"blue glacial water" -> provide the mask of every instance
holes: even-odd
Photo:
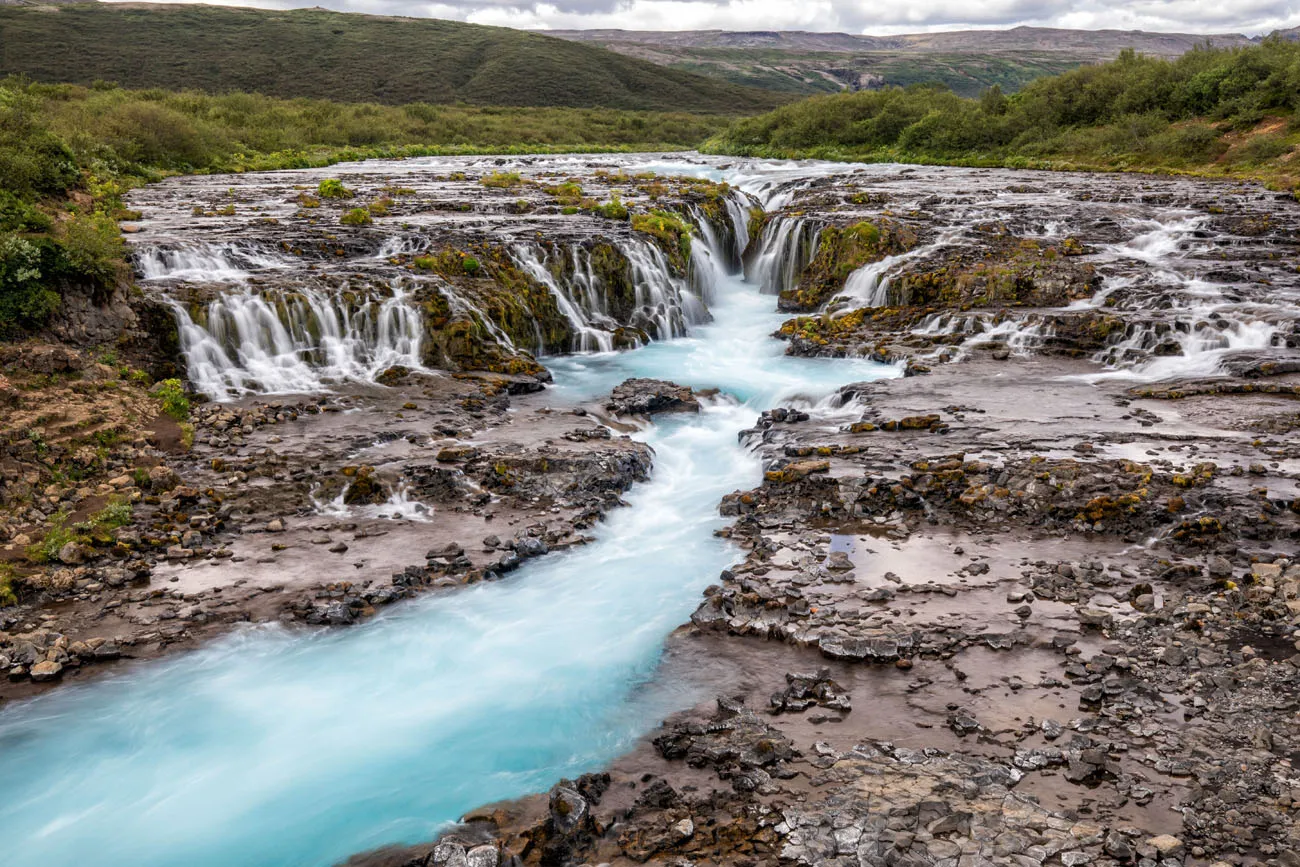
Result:
[[[598,768],[625,751],[665,716],[705,697],[653,678],[666,635],[693,612],[701,593],[737,555],[712,532],[725,523],[716,512],[721,495],[758,484],[762,468],[736,439],[766,406],[792,402],[811,407],[843,383],[895,375],[894,369],[868,362],[792,360],[769,335],[780,321],[772,297],[735,277],[719,279],[711,305],[714,321],[682,339],[627,353],[553,359],[557,399],[599,396],[628,376],[652,376],[724,391],[700,416],[667,418],[643,434],[657,455],[652,480],[633,489],[588,547],[536,561],[506,580],[419,599],[355,629],[313,632],[269,626],[247,629],[190,654],[140,666],[88,685],[69,687],[0,713],[0,859],[4,867],[172,867],[328,865],[383,844],[423,841],[476,805],[547,789],[559,778]]]

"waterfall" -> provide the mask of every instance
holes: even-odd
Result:
[[[673,275],[664,253],[653,243],[633,238],[621,248],[631,267],[633,285],[636,295],[637,310],[633,322],[657,339],[664,340],[685,336],[688,325],[702,324],[708,321],[708,313],[699,297],[686,288],[685,283]]]
[[[714,230],[702,219],[697,225],[700,234],[692,239],[689,278],[676,277],[664,253],[653,242],[634,237],[613,242],[627,263],[634,296],[634,307],[625,323],[619,320],[611,309],[608,288],[592,263],[590,249],[574,244],[564,252],[539,244],[518,244],[511,249],[511,257],[522,270],[549,290],[574,334],[570,350],[577,352],[604,352],[614,350],[615,332],[628,326],[644,331],[653,340],[667,340],[685,335],[690,327],[710,321],[705,301],[726,269],[719,264],[721,245]]]
[[[888,293],[893,269],[903,262],[924,257],[952,243],[961,233],[961,228],[950,228],[941,233],[939,237],[930,243],[899,254],[888,256],[876,262],[869,263],[853,271],[846,280],[843,290],[827,304],[832,307],[879,307],[888,305]]]
[[[797,285],[799,275],[809,262],[818,243],[821,228],[801,217],[777,217],[765,227],[759,242],[758,252],[746,269],[747,279],[758,284],[763,294],[778,294]]]
[[[422,370],[420,351],[422,328],[419,312],[407,302],[401,285],[394,283],[392,296],[351,308],[340,299],[315,290],[289,294],[262,294],[249,290],[211,300],[198,323],[181,303],[173,301],[182,350],[187,362],[189,379],[197,390],[220,401],[248,393],[299,393],[325,390],[328,383],[350,381],[373,382],[379,373],[396,365]]]
[[[692,238],[690,269],[691,287],[695,294],[707,304],[712,301],[719,283],[728,276],[738,274],[741,269],[741,259],[736,253],[739,244],[729,246],[703,211],[693,206],[690,210],[697,234]]]
[[[727,211],[733,227],[735,247],[735,260],[737,264],[741,263],[749,243],[749,227],[750,215],[748,201],[742,192],[735,191],[726,198]]]
[[[566,318],[574,335],[571,350],[581,352],[607,352],[613,350],[614,331],[620,326],[606,311],[606,301],[600,284],[591,266],[589,252],[575,245],[571,252],[574,277],[568,287],[564,286],[549,267],[550,251],[539,245],[516,245],[511,251],[512,258],[523,271],[550,291],[562,315]]]

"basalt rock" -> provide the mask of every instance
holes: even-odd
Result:
[[[697,413],[701,410],[698,398],[691,388],[666,381],[641,378],[634,378],[626,381],[615,388],[606,404],[606,408],[617,415],[650,416],[663,413]]]

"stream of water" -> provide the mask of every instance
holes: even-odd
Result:
[[[652,376],[724,391],[697,417],[665,419],[642,434],[656,451],[653,479],[633,490],[588,547],[539,561],[509,579],[422,599],[354,630],[310,632],[270,627],[252,628],[198,651],[34,701],[1,716],[0,841],[6,867],[93,863],[99,867],[325,865],[384,844],[422,841],[474,806],[547,788],[559,777],[597,768],[626,750],[665,715],[704,697],[653,679],[665,635],[688,618],[703,590],[736,555],[714,535],[721,495],[758,484],[761,467],[735,436],[765,408],[784,401],[833,415],[822,399],[846,382],[895,375],[895,369],[867,362],[788,359],[770,334],[780,322],[771,298],[736,276],[712,276],[712,323],[632,352],[552,359],[557,399],[597,397],[628,376]]]

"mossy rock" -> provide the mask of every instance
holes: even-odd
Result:
[[[897,255],[912,249],[918,241],[917,233],[910,226],[885,218],[872,221],[863,221],[845,226],[831,226],[821,230],[817,248],[811,260],[801,273],[796,288],[782,291],[778,300],[779,309],[790,312],[809,311],[819,308],[843,288],[848,277],[857,269],[891,255]]]

